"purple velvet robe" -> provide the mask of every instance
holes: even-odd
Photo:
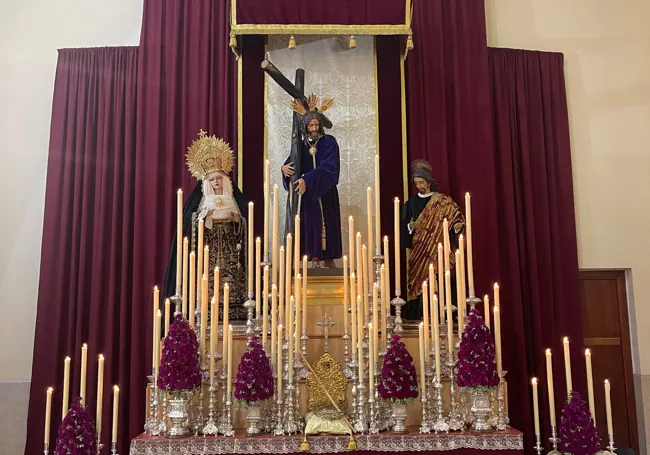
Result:
[[[301,158],[301,167],[302,177],[306,183],[306,191],[302,197],[300,212],[301,232],[301,256],[306,255],[310,258],[317,257],[321,259],[337,259],[342,257],[341,219],[340,214],[339,197],[337,187],[340,171],[340,160],[338,143],[333,136],[325,135],[317,142],[316,165],[314,169],[312,156],[309,152],[309,147],[302,143]],[[322,240],[323,218],[324,222],[326,244],[324,250],[322,246]],[[283,177],[284,188],[288,191],[289,178]]]

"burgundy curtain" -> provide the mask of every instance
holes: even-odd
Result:
[[[554,369],[557,419],[566,395],[561,337],[568,336],[572,342],[573,388],[583,394],[586,389],[582,338],[576,234],[568,119],[562,54],[557,53],[504,49],[488,49],[496,165],[498,229],[502,277],[507,277],[503,292],[505,302],[512,302],[512,308],[505,306],[504,311],[511,313],[502,326],[504,346],[516,346],[505,360],[508,371],[511,404],[515,396],[523,399],[510,409],[518,411],[517,423],[527,430],[531,430],[529,388],[525,378],[534,375],[540,377],[540,410],[545,427],[544,434],[549,434],[544,348],[551,348],[554,354]]]
[[[234,56],[229,47],[229,2],[208,0],[175,1],[145,0],[139,52],[138,93],[134,195],[135,215],[130,227],[133,231],[133,288],[129,296],[130,312],[123,317],[132,321],[127,336],[131,338],[131,362],[127,371],[129,379],[128,413],[125,418],[128,431],[125,431],[121,453],[128,453],[127,441],[143,431],[144,420],[146,376],[151,373],[152,305],[152,287],[162,283],[175,227],[176,188],[184,188],[186,198],[197,181],[188,173],[185,161],[186,150],[201,129],[224,139],[236,150],[235,82],[236,68]]]
[[[120,384],[122,391],[120,439],[124,442],[128,439],[128,412],[136,413],[129,403],[133,354],[140,355],[142,341],[131,336],[141,329],[130,316],[134,306],[131,299],[132,291],[142,287],[133,281],[133,263],[134,181],[136,105],[136,74],[138,67],[138,49],[133,47],[76,49],[60,49],[56,72],[47,178],[39,289],[27,434],[26,455],[42,452],[45,393],[47,386],[54,386],[51,444],[55,441],[61,414],[62,398],[63,358],[71,356],[71,399],[79,395],[81,345],[88,342],[87,408],[94,418],[96,410],[97,357],[100,352],[105,355],[104,394],[102,443],[109,444],[111,432],[111,384]],[[122,444],[120,451],[127,454],[127,444]],[[138,412],[141,424],[141,405]]]
[[[498,256],[495,175],[494,155],[492,143],[484,2],[480,0],[467,0],[451,2],[446,0],[414,1],[413,24],[415,48],[408,55],[407,63],[408,79],[408,131],[409,159],[425,159],[432,165],[434,178],[438,181],[441,192],[448,194],[463,208],[465,192],[471,192],[472,206],[475,287],[478,295],[488,293],[493,282],[502,280],[498,271]],[[410,183],[409,194],[415,194],[414,186]],[[510,303],[505,302],[505,312]]]
[[[385,25],[394,24],[403,25],[405,21],[405,14],[406,4],[405,0],[367,0],[316,2],[297,2],[293,0],[275,0],[271,2],[267,0],[237,0],[237,24],[343,24],[370,25],[374,24]]]

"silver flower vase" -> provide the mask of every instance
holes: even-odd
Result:
[[[392,427],[392,431],[395,433],[399,433],[403,434],[408,433],[408,431],[405,425],[405,421],[407,416],[407,404],[403,402],[393,401],[392,404],[392,414],[391,414],[393,426]]]
[[[187,436],[189,433],[189,417],[188,412],[189,404],[193,396],[193,391],[181,391],[183,392],[173,394],[169,401],[169,411],[168,415],[171,425],[167,433],[168,436],[174,438]]]
[[[260,423],[262,419],[262,407],[260,402],[256,402],[254,403],[250,403],[247,408],[247,435],[252,436],[257,435],[261,433]]]
[[[488,416],[491,410],[490,401],[490,389],[486,388],[476,388],[472,387],[467,389],[468,395],[470,399],[470,410],[472,415],[471,430],[475,432],[488,432],[493,431],[493,427],[488,423]]]

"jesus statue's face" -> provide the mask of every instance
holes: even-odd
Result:
[[[314,118],[308,122],[308,123],[306,127],[307,132],[311,140],[312,139],[313,140],[318,138],[320,131],[320,123],[318,119]]]
[[[223,176],[218,173],[214,173],[208,177],[208,181],[210,184],[216,196],[217,195],[222,195],[223,193]]]
[[[415,185],[418,190],[419,194],[426,194],[430,192],[430,188],[431,188],[430,184],[427,180],[420,177],[415,177],[413,180]]]

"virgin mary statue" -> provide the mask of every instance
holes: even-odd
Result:
[[[246,297],[246,234],[247,234],[243,195],[234,185],[229,175],[232,171],[234,162],[233,153],[228,143],[201,130],[198,137],[188,149],[186,157],[189,170],[199,181],[196,187],[186,202],[183,211],[183,235],[190,238],[190,250],[194,251],[198,244],[197,220],[204,219],[204,233],[203,244],[209,247],[209,258],[208,295],[210,299],[214,294],[214,270],[218,265],[220,273],[220,293],[223,294],[223,284],[228,283],[230,289],[229,316],[230,321],[246,320],[246,312],[243,307]],[[175,250],[175,239],[173,243],[165,279],[165,296],[173,294],[176,273]]]

